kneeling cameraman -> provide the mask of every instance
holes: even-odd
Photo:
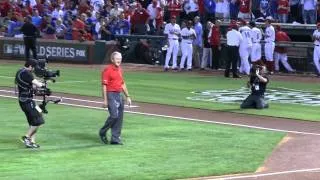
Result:
[[[266,103],[264,98],[264,94],[266,90],[267,83],[269,82],[269,79],[264,75],[266,71],[266,67],[264,66],[253,66],[251,70],[250,79],[250,81],[248,83],[248,87],[251,88],[251,93],[242,103],[240,107],[243,108],[254,108],[259,109],[268,108],[268,104]]]
[[[41,108],[37,105],[33,99],[33,86],[39,87],[43,87],[45,85],[44,84],[35,79],[32,73],[37,63],[36,60],[35,60],[30,59],[26,61],[25,66],[17,71],[15,79],[15,82],[17,86],[18,90],[19,104],[22,110],[25,114],[26,115],[29,126],[29,128],[26,135],[21,138],[21,140],[25,145],[28,148],[39,148],[40,146],[39,145],[35,143],[35,135],[40,125],[44,124],[44,120],[42,116],[42,112]]]

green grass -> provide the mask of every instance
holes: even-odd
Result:
[[[247,79],[228,79],[221,77],[202,76],[193,74],[179,73],[155,73],[133,72],[125,72],[125,77],[130,93],[135,101],[175,105],[206,109],[226,111],[249,114],[253,114],[266,116],[281,117],[303,120],[320,121],[320,116],[318,112],[319,108],[310,106],[288,104],[270,103],[270,109],[258,111],[256,110],[240,110],[238,103],[230,104],[226,104],[214,102],[204,102],[187,100],[186,97],[192,96],[191,92],[196,91],[230,89],[236,89],[245,86]],[[97,96],[101,96],[100,74],[100,70],[81,68],[69,68],[59,67],[62,72],[62,76],[58,79],[58,83],[49,85],[51,89],[59,92],[74,93],[84,95]],[[268,87],[283,87],[300,90],[319,92],[320,84],[310,83],[296,83],[272,80]],[[13,76],[19,67],[18,65],[2,65],[0,68],[0,76]],[[0,86],[13,86],[13,79],[2,77],[0,80]],[[81,83],[67,83],[71,81],[85,81]]]
[[[107,113],[103,111],[80,108],[73,108],[60,105],[49,105],[49,114],[45,116],[46,124],[38,131],[38,142],[42,147],[37,150],[26,149],[17,139],[24,134],[27,128],[26,121],[15,100],[0,98],[2,105],[0,109],[1,118],[0,143],[0,179],[12,180],[17,179],[99,179],[170,179],[217,175],[250,172],[254,172],[263,162],[266,157],[283,137],[284,133],[275,132],[208,124],[147,116],[125,114],[125,120],[122,134],[125,145],[121,146],[104,145],[100,143],[97,133],[100,126],[104,123]]]

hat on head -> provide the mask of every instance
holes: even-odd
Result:
[[[29,67],[30,66],[35,67],[37,64],[37,60],[35,59],[28,59],[25,63],[25,67]]]

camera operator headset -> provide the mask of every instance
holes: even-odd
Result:
[[[19,104],[21,108],[21,109],[25,114],[26,115],[29,126],[29,128],[25,136],[22,137],[21,140],[24,143],[27,148],[39,148],[40,146],[39,145],[35,143],[35,135],[40,125],[44,124],[44,120],[42,116],[42,112],[41,108],[37,105],[33,99],[33,86],[38,87],[42,87],[45,85],[36,79],[35,79],[32,73],[37,63],[35,60],[30,59],[26,61],[25,66],[17,71],[15,79],[15,82],[17,86],[18,90],[18,94]]]
[[[269,81],[268,77],[265,76],[266,68],[265,66],[253,66],[251,70],[250,79],[250,80],[247,85],[251,89],[251,93],[242,103],[240,107],[244,109],[245,108],[251,108],[260,109],[267,108],[269,107],[264,98],[264,94],[266,90],[267,85]]]

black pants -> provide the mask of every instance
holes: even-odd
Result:
[[[26,59],[28,60],[30,57],[30,49],[32,50],[33,58],[36,59],[37,59],[36,43],[36,38],[34,37],[24,37],[25,51]]]
[[[230,69],[231,63],[232,65],[232,70],[233,76],[237,76],[237,64],[239,57],[239,47],[237,46],[227,46],[228,59],[226,64],[225,75],[225,76],[229,76]]]
[[[259,109],[268,108],[269,106],[265,101],[263,96],[253,95],[249,95],[242,103],[240,106],[240,108],[245,109],[250,108]]]
[[[212,46],[212,69],[216,69],[220,68],[220,53],[221,53],[218,46]]]

